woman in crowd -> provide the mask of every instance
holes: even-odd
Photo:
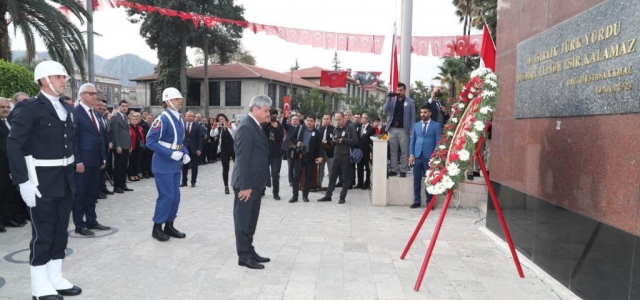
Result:
[[[211,137],[209,140],[210,145],[209,146],[209,151],[210,152],[206,153],[207,157],[209,163],[214,163],[217,161],[218,157],[218,152],[217,154],[218,146],[218,137]],[[208,121],[207,128],[207,132],[210,133],[214,128],[215,130],[216,119],[214,118],[209,118]]]
[[[234,142],[234,138],[236,129],[236,125],[230,122],[226,115],[221,113],[217,115],[216,119],[217,121],[210,132],[210,136],[217,139],[218,143],[217,148],[217,153],[219,153],[223,167],[223,174],[222,174],[225,187],[225,194],[230,194],[228,181],[229,173],[229,163],[232,158],[235,162]]]
[[[138,175],[140,174],[141,159],[142,153],[145,147],[145,141],[144,130],[140,124],[141,118],[141,114],[136,112],[131,114],[130,121],[131,146],[130,151],[130,156],[128,170],[129,181],[139,181],[140,179]]]

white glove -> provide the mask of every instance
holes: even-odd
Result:
[[[184,154],[182,153],[184,152],[178,151],[174,151],[171,156],[172,159],[176,161],[180,161],[182,158]]]
[[[182,159],[182,161],[184,165],[188,164],[191,160],[189,155],[184,155]]]
[[[19,190],[22,197],[24,201],[28,207],[35,207],[36,205],[36,197],[42,198],[42,196],[38,189],[33,183],[29,182],[24,182],[26,183],[19,184]]]

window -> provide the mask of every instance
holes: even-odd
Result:
[[[226,91],[225,98],[225,106],[241,106],[241,81],[226,81],[225,84],[225,93]]]
[[[276,93],[277,85],[272,83],[268,84],[268,95],[274,102],[276,99]]]
[[[150,85],[149,86],[150,102],[149,102],[151,106],[161,106],[161,101],[157,95],[155,82],[152,82],[148,84]]]
[[[278,101],[273,100],[276,102],[280,102],[284,101],[284,98],[287,94],[287,90],[288,90],[287,86],[281,85],[280,84],[279,91]]]
[[[187,100],[187,106],[200,106],[200,102],[201,90],[200,91],[201,83],[199,82],[195,82],[193,81],[189,83],[189,88]]]
[[[220,82],[209,82],[209,105],[212,106],[220,106]]]
[[[370,95],[369,91],[366,91],[366,94],[364,100],[365,103],[369,102],[369,99]]]

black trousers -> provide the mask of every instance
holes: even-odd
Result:
[[[229,186],[228,181],[230,164],[230,160],[232,160],[232,158],[235,163],[235,153],[233,152],[222,151],[220,154],[221,159],[223,167],[223,172],[222,174],[223,178],[224,186],[227,187]]]
[[[74,203],[74,197],[68,183],[65,182],[65,196],[56,198],[46,197],[46,191],[41,191],[43,194],[43,198],[36,198],[36,206],[30,209],[32,223],[32,238],[30,244],[30,266],[39,266],[44,265],[51,260],[65,259],[65,249],[67,248],[68,236],[67,229]]]
[[[256,252],[252,244],[254,234],[255,234],[261,206],[262,193],[264,189],[259,191],[255,190],[252,191],[249,200],[245,201],[240,201],[238,197],[239,189],[234,189],[235,196],[234,201],[234,213],[233,211],[237,253],[240,258],[249,258]]]
[[[147,148],[142,152],[141,165],[141,171],[143,176],[146,175],[148,176],[152,174],[151,167],[152,161],[153,151],[148,148]]]
[[[73,221],[77,229],[86,228],[89,226],[97,225],[97,218],[95,201],[99,193],[100,167],[85,167],[85,171],[82,173],[74,173],[76,190],[73,211]]]
[[[363,153],[363,157],[358,165],[357,174],[357,179],[358,185],[362,185],[366,186],[370,185],[371,174],[370,165],[370,153],[364,152]],[[366,178],[365,175],[365,171],[366,173]]]
[[[204,140],[203,143],[203,150],[200,156],[198,157],[199,161],[201,164],[205,164],[207,161],[207,155],[205,154],[209,153],[209,149],[210,145],[208,141]]]
[[[197,180],[199,163],[200,163],[200,156],[197,156],[196,153],[191,153],[190,151],[190,160],[189,164],[185,165],[182,166],[182,184],[186,184],[188,180],[188,173],[190,168],[192,170],[191,181],[192,184],[195,184]]]
[[[279,194],[279,180],[281,168],[282,161],[282,157],[281,156],[277,156],[275,157],[269,157],[269,165],[271,177],[271,181],[270,181],[268,186],[272,187],[272,191],[274,196],[278,196]]]
[[[295,165],[292,159],[288,158],[287,157],[288,167],[288,179],[290,184],[294,183],[293,182],[294,174],[294,165]]]
[[[122,153],[118,154],[116,150],[113,152],[114,156],[114,174],[113,178],[114,182],[114,187],[122,189],[126,187],[126,182],[127,170],[129,159],[129,149],[122,149]]]
[[[218,148],[218,144],[217,140],[213,140],[213,137],[212,140],[210,143],[209,151],[207,153],[209,160],[209,162],[215,162],[218,157],[217,148]]]
[[[307,197],[310,191],[310,188],[312,184],[313,173],[315,162],[313,159],[308,159],[302,163],[298,161],[293,164],[295,165],[294,172],[294,176],[292,184],[293,190],[293,197],[297,198],[299,194],[299,187],[303,168],[305,173],[304,181],[305,185],[303,191],[303,196]]]
[[[137,176],[140,174],[141,170],[141,166],[142,150],[138,148],[132,151],[131,151],[129,160],[128,169],[128,176]]]
[[[332,168],[329,179],[329,185],[327,189],[326,196],[331,197],[335,188],[338,176],[341,176],[342,188],[340,195],[340,199],[345,199],[349,189],[352,185],[353,179],[353,165],[350,161],[348,155],[344,155],[341,157],[334,157],[334,160]]]

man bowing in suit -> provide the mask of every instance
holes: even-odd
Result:
[[[413,172],[414,182],[414,203],[409,208],[417,208],[421,206],[421,182],[426,172],[429,168],[429,162],[431,155],[440,139],[442,128],[441,124],[430,119],[431,115],[431,109],[427,103],[420,108],[420,113],[421,121],[414,124],[410,142],[410,152],[409,163],[414,166]],[[431,198],[430,194],[426,192],[426,204],[428,205]]]
[[[265,269],[262,263],[271,261],[266,257],[262,257],[257,254],[252,244],[259,215],[262,195],[267,183],[269,175],[268,162],[268,140],[263,132],[261,124],[269,121],[272,101],[268,96],[259,95],[252,98],[249,109],[250,113],[245,117],[237,128],[234,140],[236,159],[232,176],[233,188],[235,196],[233,213],[235,230],[237,253],[239,257],[238,265],[254,269]]]
[[[187,186],[189,168],[192,170],[191,183],[191,187],[195,187],[198,174],[198,167],[200,163],[200,159],[199,158],[201,154],[203,145],[202,128],[199,122],[195,121],[193,112],[189,111],[185,114],[185,120],[184,125],[186,132],[184,139],[184,146],[186,146],[189,152],[190,158],[190,163],[182,166],[182,182],[181,187]]]
[[[99,193],[100,171],[106,166],[106,150],[104,146],[104,138],[105,130],[93,109],[98,103],[97,94],[94,84],[86,83],[79,88],[80,105],[75,106],[73,110],[76,117],[73,121],[76,129],[74,137],[74,153],[76,169],[75,178],[76,189],[73,213],[73,220],[76,227],[75,233],[86,236],[95,236],[91,230],[109,230],[110,227],[101,225],[97,222],[96,207],[95,203]]]

